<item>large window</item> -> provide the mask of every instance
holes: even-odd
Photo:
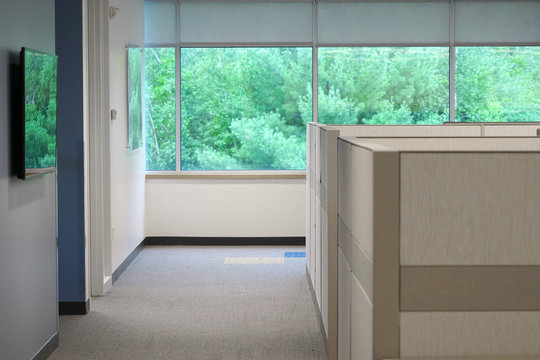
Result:
[[[446,122],[513,122],[540,121],[540,1],[480,0],[381,0],[291,1],[271,0],[203,1],[145,0],[146,122],[147,170],[184,172],[238,170],[292,171],[305,169],[305,123],[311,121],[332,124],[396,125],[439,124]]]
[[[455,77],[456,91],[456,121],[518,122],[529,121],[540,121],[540,47],[522,46],[524,47],[456,47],[456,73]]]
[[[438,47],[363,47],[349,48],[342,47],[338,48],[318,48],[318,121],[327,124],[440,124],[449,120],[449,49]]]
[[[181,170],[305,170],[305,123],[311,120],[311,93],[312,61],[310,48],[181,48]]]

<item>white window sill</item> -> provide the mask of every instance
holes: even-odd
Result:
[[[173,171],[150,171],[146,172],[146,179],[306,179],[306,171],[289,171],[267,170],[261,170],[259,171],[179,171],[181,172]]]

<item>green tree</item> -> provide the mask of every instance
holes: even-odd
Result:
[[[305,159],[302,163],[292,160],[277,161],[269,154],[284,147],[291,148],[291,144],[304,144],[292,146],[295,152],[294,159],[305,158],[305,122],[300,111],[300,101],[306,97],[306,89],[311,85],[311,52],[309,48],[184,48],[182,52],[181,82],[182,156],[182,170],[261,169],[287,169],[305,167]]]
[[[459,47],[456,51],[456,121],[487,121],[491,122],[540,121],[540,47]]]
[[[175,48],[145,48],[145,93],[146,115],[146,170],[175,170],[176,162],[176,125],[175,66]]]
[[[424,124],[441,123],[448,120],[448,57],[448,49],[440,48],[404,48],[369,47],[365,48],[319,48],[319,122],[337,124]],[[346,111],[338,104],[357,110],[355,121],[350,118],[351,111]]]
[[[142,48],[128,48],[128,74],[129,80],[128,85],[129,102],[128,106],[129,116],[129,145],[132,150],[136,149],[142,146],[143,141],[142,114],[142,96],[141,92],[142,80],[141,72],[142,72]]]
[[[146,49],[146,63],[147,169],[152,170],[174,170],[176,161],[176,135],[175,66],[181,70],[180,92],[181,104],[181,162],[183,170],[300,169],[305,166],[305,123],[312,120],[312,48],[181,48],[181,66],[175,63],[175,48]],[[383,47],[343,48],[318,48],[318,120],[330,124],[440,124],[449,120],[449,49],[442,47]],[[456,48],[456,121],[540,121],[540,46],[526,47],[476,47]]]

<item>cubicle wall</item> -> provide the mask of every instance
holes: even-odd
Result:
[[[338,183],[339,189],[338,224],[338,348],[340,360],[400,358],[489,357],[523,357],[540,355],[540,244],[538,236],[540,232],[540,186],[540,138],[445,138],[377,139],[346,137],[338,139]]]
[[[337,284],[338,262],[337,244],[338,224],[337,210],[338,202],[337,169],[337,140],[339,136],[395,137],[402,136],[431,136],[435,137],[454,136],[481,136],[481,126],[448,126],[436,125],[414,126],[404,126],[336,125],[328,126],[316,123],[309,123],[307,129],[307,194],[306,262],[308,275],[320,317],[321,327],[327,346],[329,360],[338,359],[338,314],[337,310],[338,292]],[[344,197],[340,199],[342,203],[348,201]]]
[[[506,136],[511,137],[523,137],[540,136],[540,122],[507,123],[469,123],[449,122],[444,124],[444,126],[453,126],[462,127],[471,126],[479,128],[480,136],[497,137],[502,137]]]
[[[337,214],[337,162],[332,160],[337,157],[337,139],[339,134],[339,130],[315,126],[307,126],[308,136],[308,149],[306,179],[307,218],[306,241],[306,261],[307,273],[319,314],[322,332],[323,332],[330,360],[337,359],[337,282],[332,279],[337,279],[337,239],[333,234],[337,234],[337,223],[334,214]]]
[[[338,323],[347,324],[351,318],[346,314],[338,314],[338,299],[349,299],[341,292],[347,289],[337,289],[337,273],[347,273],[343,253],[339,254],[337,249],[338,229],[344,225],[338,221],[337,208],[347,207],[350,199],[348,190],[343,191],[343,183],[338,193],[337,178],[337,160],[338,156],[337,137],[342,136],[357,136],[378,138],[383,137],[469,137],[492,136],[533,136],[537,134],[540,124],[501,125],[497,124],[475,124],[469,123],[457,124],[410,126],[391,125],[387,126],[363,125],[327,125],[310,122],[307,127],[307,145],[306,196],[307,202],[306,227],[306,261],[307,273],[320,317],[322,330],[325,336],[330,360],[338,358]],[[346,347],[339,349],[340,353],[348,351]]]

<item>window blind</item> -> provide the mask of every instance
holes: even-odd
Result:
[[[158,45],[173,45],[177,43],[176,32],[176,13],[177,15],[176,9],[177,5],[175,0],[153,0],[144,2],[145,39],[145,44]]]
[[[180,15],[179,38],[182,43],[200,43],[205,44],[234,43],[312,43],[312,2],[201,2],[180,2]]]
[[[435,1],[431,2],[419,1],[415,2],[319,2],[318,7],[318,44],[323,45],[327,44],[356,45],[377,44],[381,45],[390,44],[444,44],[449,42],[450,3],[446,2]]]
[[[253,1],[187,0],[178,2],[174,0],[145,0],[145,42],[152,45],[193,44],[209,45],[230,44],[311,44],[313,40],[313,27],[316,20],[318,45],[359,45],[443,45],[449,43],[451,3],[447,0],[403,1],[346,1],[318,0],[317,5],[317,19],[313,18],[313,5],[311,1]],[[540,44],[540,0],[519,1],[483,0],[455,0],[454,9],[455,18],[454,27],[456,45],[477,44]]]
[[[456,0],[455,7],[455,38],[456,44],[465,44],[469,43],[490,44],[499,43],[503,44],[510,43],[520,44],[521,43],[540,43],[540,1],[462,1]]]

